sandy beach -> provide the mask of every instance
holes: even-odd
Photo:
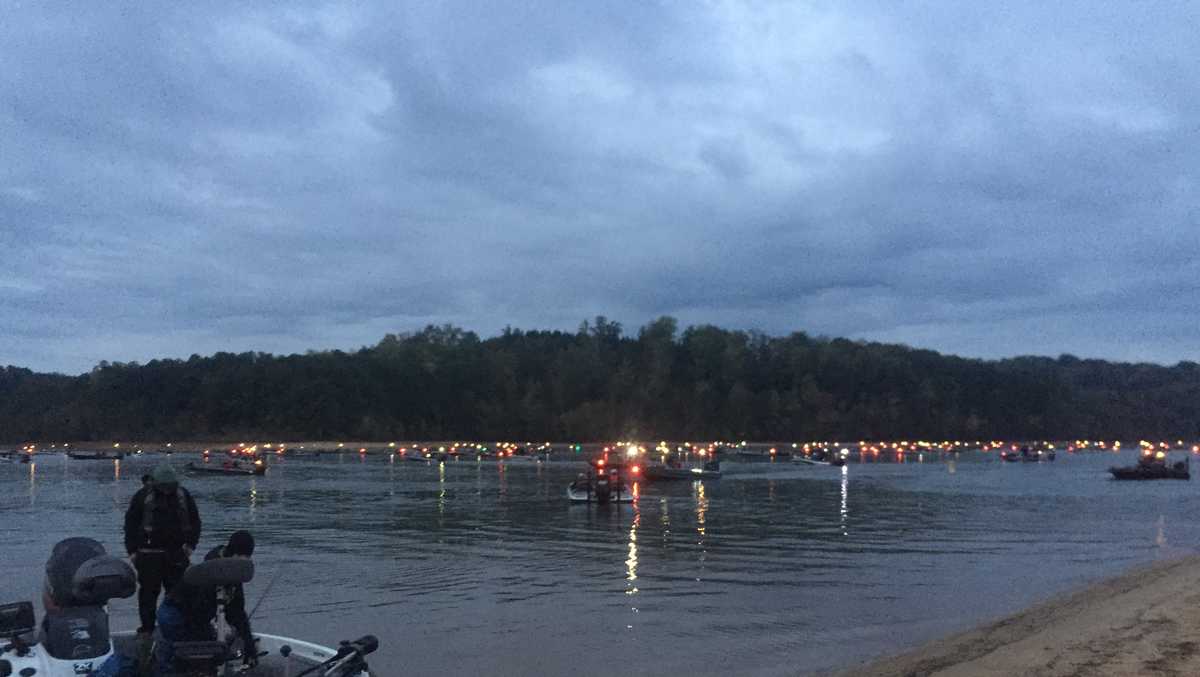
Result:
[[[1146,565],[1129,572],[1056,597],[1018,613],[959,634],[937,640],[912,651],[864,664],[838,674],[842,677],[923,676],[953,677],[982,675],[1093,676],[1172,675],[1200,675],[1200,556],[1193,555]]]

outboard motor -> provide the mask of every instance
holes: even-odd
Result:
[[[596,481],[595,490],[595,498],[598,503],[608,503],[612,497],[612,488],[611,483],[606,475],[601,474]]]
[[[103,607],[110,599],[130,597],[136,592],[136,574],[126,562],[108,555],[101,543],[89,538],[76,537],[66,539],[56,544],[47,563],[43,597],[46,613],[43,621],[41,644],[51,657],[61,660],[93,659],[106,655],[111,649],[107,610]]]

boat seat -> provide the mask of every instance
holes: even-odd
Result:
[[[47,612],[43,620],[41,644],[52,658],[63,660],[87,659],[101,657],[111,651],[108,616],[103,606],[79,606]]]
[[[230,648],[225,642],[215,641],[186,641],[173,643],[173,668],[177,673],[190,674],[197,671],[202,673],[220,668],[231,656]]]

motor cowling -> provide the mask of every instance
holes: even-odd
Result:
[[[602,478],[596,482],[595,493],[597,501],[603,503],[608,501],[612,496],[612,488],[610,483],[607,479]]]
[[[131,596],[136,592],[136,575],[128,563],[108,555],[101,543],[89,538],[76,537],[66,539],[55,545],[47,562],[43,596],[46,613],[41,626],[41,643],[49,655],[55,659],[85,661],[103,657],[111,651],[107,612],[104,606],[110,599]]]
[[[106,604],[110,599],[128,597],[136,593],[136,575],[131,567],[125,562],[109,555],[101,544],[93,539],[82,537],[72,537],[64,540],[55,545],[47,562],[44,595],[47,608],[65,608]]]

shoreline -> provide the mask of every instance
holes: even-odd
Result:
[[[1059,676],[1200,675],[1200,555],[1191,554],[1142,565],[1127,572],[1051,598],[1016,613],[894,655],[872,660],[831,674],[840,677],[945,677],[1029,675]]]

